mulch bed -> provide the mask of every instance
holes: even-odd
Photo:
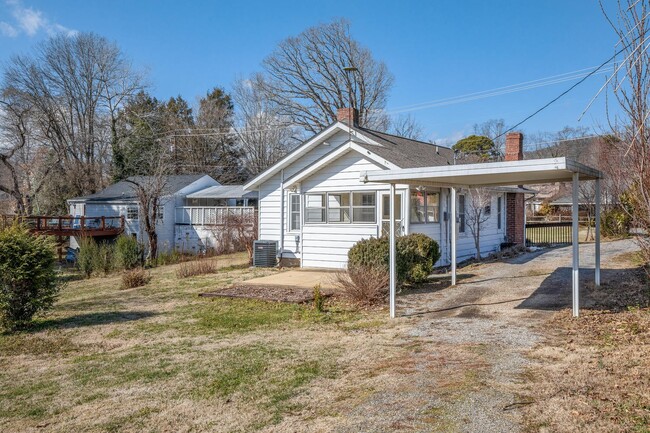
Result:
[[[198,296],[207,297],[221,297],[236,298],[255,299],[267,301],[294,303],[307,303],[313,301],[314,297],[312,288],[301,288],[282,286],[255,286],[240,285],[213,292],[202,293]],[[322,289],[321,293],[326,297],[333,295],[333,290]]]

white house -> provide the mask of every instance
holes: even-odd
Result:
[[[204,227],[218,225],[217,216],[236,206],[240,211],[250,204],[251,212],[256,199],[255,195],[245,194],[241,185],[222,186],[210,176],[201,174],[194,175],[171,175],[167,177],[161,200],[162,208],[157,221],[158,243],[159,251],[164,252],[174,249],[190,252],[200,252],[210,243],[209,237],[213,236],[213,232]],[[85,224],[92,225],[94,218],[124,216],[124,234],[135,236],[141,243],[146,243],[146,235],[140,227],[139,207],[133,183],[126,180],[115,183],[97,193],[87,196],[70,199],[68,203],[71,215],[77,217],[85,217]],[[71,247],[78,247],[76,239],[71,238]],[[116,225],[118,220],[110,220]],[[128,178],[137,182],[138,179]]]
[[[304,143],[277,163],[244,185],[245,190],[259,192],[259,239],[279,242],[279,259],[286,264],[323,268],[344,268],[347,264],[347,253],[356,242],[364,238],[383,236],[389,232],[389,186],[385,183],[364,182],[360,175],[368,171],[454,165],[453,151],[448,148],[372,130],[358,126],[356,110],[345,108],[339,110],[337,121]],[[397,185],[396,204],[397,232],[406,234],[417,232],[427,234],[439,243],[442,254],[438,265],[448,264],[450,260],[450,226],[449,222],[450,194],[449,188],[424,186]],[[517,189],[493,189],[491,193],[490,216],[481,233],[481,252],[486,253],[498,250],[503,243],[524,243],[524,195]],[[474,239],[465,224],[465,215],[469,201],[466,192],[460,191],[457,202],[459,217],[458,259],[469,258],[475,254]],[[522,134],[509,134],[507,141],[506,159],[522,159]]]

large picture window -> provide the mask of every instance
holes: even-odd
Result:
[[[305,206],[305,223],[322,223],[326,221],[326,214],[325,195],[321,194],[308,194],[304,196],[306,201]]]
[[[376,223],[376,193],[374,192],[352,192],[352,210],[353,222],[358,223]]]
[[[301,219],[300,216],[301,205],[300,204],[300,194],[289,194],[289,231],[296,231],[300,230]]]
[[[304,221],[306,224],[311,223],[319,223],[342,224],[350,223],[365,224],[377,222],[377,204],[376,191],[366,192],[351,192],[332,192],[325,194],[305,194],[304,205],[305,210]]]
[[[440,215],[440,194],[437,192],[431,192],[412,190],[411,193],[411,223],[438,223]]]

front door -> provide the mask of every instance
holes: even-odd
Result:
[[[380,236],[390,236],[390,227],[389,223],[390,219],[390,193],[385,193],[381,192],[381,226],[380,224],[381,231]],[[402,213],[403,193],[399,192],[396,192],[395,197],[395,231],[397,236],[403,235],[404,231],[402,217]]]

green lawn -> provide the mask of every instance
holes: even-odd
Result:
[[[174,265],[152,269],[152,281],[144,287],[120,291],[120,274],[86,280],[71,274],[51,315],[37,319],[32,329],[15,335],[0,335],[0,431],[13,432],[36,430],[50,432],[254,431],[278,424],[287,416],[306,411],[318,416],[320,395],[350,367],[340,360],[357,350],[361,361],[371,350],[371,344],[344,338],[356,332],[367,332],[386,323],[385,312],[354,312],[343,305],[331,304],[326,313],[317,313],[309,306],[236,299],[197,297],[198,293],[277,271],[246,268],[243,254],[217,260],[226,267],[216,274],[184,279],[177,279]],[[328,417],[337,410],[327,407]]]

